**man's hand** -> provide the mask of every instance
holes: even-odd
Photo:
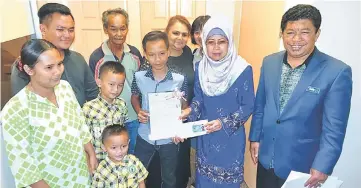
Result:
[[[259,142],[251,142],[250,145],[250,151],[252,159],[255,165],[256,164],[258,163],[258,158],[259,146]]]
[[[141,110],[140,110],[138,114],[138,119],[140,123],[142,123],[146,124],[148,121],[149,113],[145,111]]]
[[[328,176],[328,175],[321,172],[315,169],[311,168],[310,172],[311,176],[306,182],[304,185],[306,187],[310,188],[314,188],[321,187],[323,183],[327,180]]]

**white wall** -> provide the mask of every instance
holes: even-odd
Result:
[[[211,16],[215,16],[220,15],[224,16],[228,18],[230,23],[233,23],[234,19],[234,12],[235,2],[232,0],[216,1],[218,0],[211,0],[206,2],[206,14]],[[240,9],[239,11],[241,11]]]
[[[3,42],[15,39],[21,37],[33,34],[34,32],[32,18],[30,12],[30,5],[28,1],[21,1],[18,0],[14,1],[6,1],[6,6],[4,1],[0,1],[0,42]]]
[[[353,87],[352,104],[346,136],[342,153],[332,175],[338,177],[345,182],[341,188],[354,188],[361,187],[360,183],[359,183],[361,175],[361,164],[359,160],[361,159],[361,112],[361,54],[361,17],[360,13],[361,9],[361,1],[325,1],[317,0],[312,4],[319,9],[322,15],[321,34],[317,43],[318,48],[322,51],[343,61],[347,64],[352,67],[353,79]]]

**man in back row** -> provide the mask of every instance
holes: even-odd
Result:
[[[102,43],[100,47],[94,50],[90,57],[89,61],[89,65],[97,80],[99,76],[99,71],[102,64],[108,61],[118,62],[124,66],[125,70],[126,79],[124,83],[124,87],[119,97],[124,100],[128,109],[128,120],[125,125],[129,133],[130,140],[129,149],[129,154],[134,154],[134,150],[138,133],[139,121],[138,123],[137,115],[134,110],[131,104],[131,86],[133,78],[133,74],[138,71],[142,63],[142,56],[137,48],[126,43],[126,39],[128,31],[129,25],[129,15],[124,9],[120,8],[105,10],[102,15],[103,31],[110,37],[106,41]]]
[[[82,55],[69,49],[73,42],[75,37],[75,25],[74,18],[69,8],[61,4],[55,3],[48,3],[39,8],[38,15],[40,23],[40,29],[42,36],[42,38],[50,42],[56,46],[60,52],[63,59],[64,69],[61,79],[69,82],[72,87],[78,101],[81,106],[87,101],[91,100],[97,97],[99,91],[94,79],[93,74]],[[16,60],[12,67],[11,78],[11,82],[12,94],[14,95],[29,83],[29,77],[26,76],[20,73],[19,68],[20,61]]]

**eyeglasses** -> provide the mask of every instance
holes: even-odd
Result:
[[[210,47],[214,47],[213,48],[218,45],[218,47],[224,47],[228,45],[228,41],[223,39],[217,41],[215,40],[208,40],[206,41],[206,45]]]

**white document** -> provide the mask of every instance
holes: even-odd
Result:
[[[181,126],[182,122],[179,118],[181,111],[181,102],[179,98],[173,97],[173,92],[165,92],[161,93],[149,93],[148,96],[149,101],[150,127],[150,131],[149,140],[155,140],[164,139],[174,137],[177,131],[176,127]]]
[[[310,174],[300,173],[302,172],[291,171],[291,172],[287,179],[285,183],[281,188],[304,188],[304,186],[305,182],[309,179],[311,175]],[[343,182],[344,181],[339,180],[337,177],[329,176],[327,180],[325,182],[321,187],[322,188],[340,188]]]
[[[206,134],[206,132],[203,125],[207,122],[206,120],[194,122],[187,123],[183,123],[179,118],[181,111],[181,100],[174,96],[174,92],[165,92],[161,93],[149,93],[148,96],[149,101],[150,127],[150,131],[149,140],[155,140],[171,138],[177,136],[182,138],[186,138],[198,136]]]

